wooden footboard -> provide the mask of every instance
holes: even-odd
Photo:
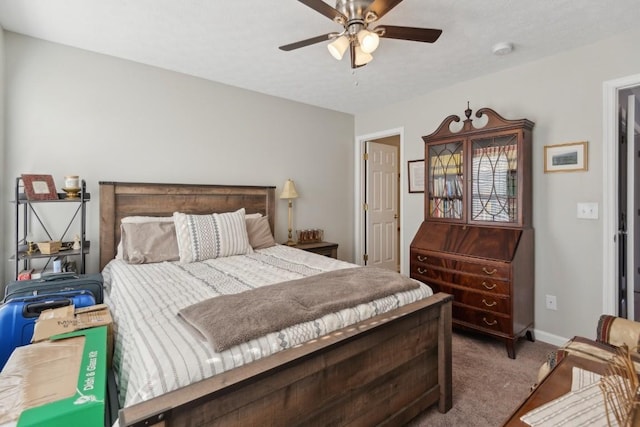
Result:
[[[297,347],[292,348],[142,403],[119,410],[120,426],[145,426],[157,424],[167,426],[208,425],[219,426],[280,425],[402,425],[436,402],[441,413],[452,407],[451,334],[451,316],[452,296],[439,293],[433,296],[330,334]]]

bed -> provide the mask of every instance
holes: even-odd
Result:
[[[205,344],[193,342],[194,337],[186,329],[182,332],[179,318],[173,325],[174,309],[209,295],[216,282],[210,278],[223,271],[225,277],[248,274],[249,278],[238,278],[241,283],[257,280],[255,271],[264,270],[274,282],[317,272],[349,269],[352,264],[280,245],[254,251],[245,257],[255,266],[240,265],[236,256],[206,262],[210,285],[197,288],[186,302],[177,301],[188,291],[178,290],[178,296],[165,296],[154,299],[171,303],[154,308],[152,300],[139,310],[154,310],[165,315],[157,320],[159,325],[171,324],[171,329],[189,344],[172,344],[173,339],[158,339],[166,346],[190,348],[189,357],[198,358],[200,351],[219,366],[229,364],[228,360],[241,361],[235,366],[218,369],[211,362],[212,371],[192,375],[187,384],[178,382],[158,391],[153,390],[156,379],[143,378],[149,393],[124,392],[118,422],[119,426],[179,425],[402,425],[435,403],[440,411],[445,412],[452,407],[451,370],[451,296],[443,293],[433,294],[377,314],[380,299],[372,303],[376,309],[363,320],[357,320],[361,308],[346,309],[356,312],[356,322],[340,327],[327,327],[327,332],[309,340],[294,337],[301,334],[297,330],[274,333],[211,355]],[[130,295],[116,289],[132,277],[143,278],[142,282],[169,281],[173,284],[185,281],[183,274],[196,275],[201,263],[164,262],[165,266],[181,274],[175,277],[153,264],[131,265],[116,258],[123,218],[135,216],[170,217],[175,212],[199,215],[237,211],[242,208],[247,215],[256,214],[267,218],[272,231],[275,212],[275,187],[100,182],[100,267],[104,274],[108,301],[113,311],[116,339],[114,359],[121,391],[136,381],[137,370],[129,365],[126,346],[137,341],[149,340],[156,330],[136,331],[137,326],[125,323],[124,306]],[[159,366],[152,375],[174,374],[176,362],[165,362],[163,354],[150,356]],[[255,355],[256,348],[279,348],[275,352]],[[286,341],[300,340],[283,347],[283,335]],[[294,262],[296,271],[292,274],[289,262]],[[331,317],[349,317],[345,313]]]

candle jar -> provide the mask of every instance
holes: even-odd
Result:
[[[79,189],[80,187],[79,176],[75,175],[64,176],[64,188],[69,189]]]
[[[64,182],[63,191],[65,191],[67,199],[75,199],[79,198],[79,194],[81,190],[79,176],[75,175],[64,176]]]

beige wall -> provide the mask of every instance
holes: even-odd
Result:
[[[597,319],[602,311],[603,234],[602,220],[576,219],[576,203],[581,202],[597,202],[601,205],[603,198],[602,140],[603,136],[603,82],[638,73],[640,69],[640,57],[635,54],[640,32],[634,32],[522,66],[457,84],[410,100],[356,116],[356,136],[399,127],[405,130],[405,160],[424,157],[421,136],[432,133],[447,115],[456,114],[463,117],[468,100],[474,111],[484,107],[492,108],[505,117],[513,119],[527,118],[535,122],[533,143],[534,191],[534,225],[536,233],[536,255],[535,326],[540,336],[549,339],[571,337],[575,335],[594,336]],[[575,141],[589,141],[589,170],[585,172],[550,174],[543,174],[543,145]],[[409,243],[423,218],[422,194],[404,194],[404,240]],[[557,295],[558,311],[545,309],[545,294]],[[404,259],[406,269],[409,259]]]
[[[207,81],[189,76],[31,38],[5,31],[6,77],[6,166],[3,170],[2,201],[12,200],[12,185],[21,173],[51,173],[60,189],[64,175],[77,174],[86,180],[93,199],[88,206],[88,234],[96,249],[90,254],[89,271],[97,271],[98,218],[99,214],[98,181],[174,182],[183,183],[274,185],[278,195],[287,177],[294,179],[300,196],[294,203],[294,227],[323,228],[327,240],[339,243],[339,258],[352,259],[353,211],[352,199],[354,121],[353,116]],[[277,201],[276,239],[286,241],[287,218],[286,201]],[[4,241],[5,261],[12,253],[13,211],[6,207]],[[13,273],[13,263],[6,261],[5,278],[10,279]]]

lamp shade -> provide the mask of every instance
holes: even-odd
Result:
[[[289,179],[285,182],[282,193],[280,194],[280,198],[283,199],[293,199],[299,197],[295,187],[294,181],[290,179]]]
[[[350,43],[348,37],[343,35],[337,38],[327,46],[329,51],[334,58],[338,60],[341,60]]]
[[[378,47],[379,43],[379,37],[377,33],[369,31],[365,29],[363,29],[358,32],[357,37],[362,51],[369,54],[373,52]]]
[[[355,65],[358,66],[366,65],[368,63],[373,59],[372,55],[363,51],[362,50],[360,46],[356,46],[355,49]]]

